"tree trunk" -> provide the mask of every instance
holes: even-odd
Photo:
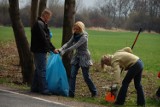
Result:
[[[17,0],[9,0],[9,12],[12,24],[12,26],[14,34],[17,47],[19,55],[21,68],[22,72],[23,79],[23,83],[27,83],[28,85],[31,84],[33,72],[34,70],[33,58],[29,48],[29,45],[25,34],[24,27],[21,21],[19,11],[19,1]]]
[[[31,23],[31,28],[37,19],[39,6],[39,0],[32,0],[31,3],[31,19],[30,17]]]
[[[63,32],[62,45],[66,43],[70,38],[72,35],[72,28],[75,21],[75,0],[65,0],[64,13],[63,28]],[[64,54],[63,58],[63,62],[67,72],[67,76],[70,77],[71,65],[70,66],[71,57],[73,53],[74,52],[69,52],[65,54]]]
[[[47,0],[40,0],[39,5],[39,11],[38,16],[41,16],[42,11],[46,8],[46,6]]]

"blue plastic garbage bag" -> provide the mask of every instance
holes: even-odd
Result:
[[[58,95],[67,96],[69,95],[69,88],[67,76],[66,71],[64,67],[63,63],[59,54],[55,54],[52,52],[50,52],[50,54],[48,58],[47,66],[46,77],[48,83],[48,87],[49,91],[50,91],[54,94]]]

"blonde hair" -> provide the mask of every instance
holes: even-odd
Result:
[[[41,16],[47,15],[46,14],[51,16],[52,14],[52,12],[48,9],[44,9],[42,12]]]
[[[85,30],[85,26],[83,22],[79,21],[77,21],[74,25],[74,26],[78,26],[79,27],[81,32],[83,32]]]
[[[103,55],[101,58],[101,68],[104,68],[104,65],[108,65],[107,64],[105,60],[112,57],[112,55],[106,54],[108,55]]]
[[[105,57],[105,55],[101,57],[101,68],[104,68],[105,62],[104,63]]]

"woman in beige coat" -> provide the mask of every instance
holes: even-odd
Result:
[[[125,99],[129,84],[133,78],[134,80],[134,82],[135,88],[137,92],[137,105],[140,106],[145,106],[145,99],[144,94],[141,83],[141,80],[143,68],[143,63],[139,57],[133,54],[131,48],[127,47],[116,52],[112,55],[106,55],[102,57],[101,62],[102,68],[105,65],[111,66],[113,71],[115,74],[115,83],[120,83],[120,75],[121,69],[126,70],[128,70],[127,73],[122,82],[122,85],[120,89],[116,100],[114,104],[117,105],[123,105],[125,101]]]

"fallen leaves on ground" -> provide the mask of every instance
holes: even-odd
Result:
[[[22,80],[21,69],[19,65],[19,59],[16,45],[14,41],[10,41],[12,42],[2,43],[0,43],[0,77],[3,77],[10,78],[10,82],[12,82],[18,84],[22,84]],[[104,98],[106,93],[106,89],[104,88],[103,87],[111,85],[113,80],[113,75],[110,71],[110,68],[105,68],[107,69],[103,70],[100,68],[100,64],[97,62],[98,63],[94,63],[90,70],[90,75],[93,81],[97,88],[98,92],[98,97],[101,98],[103,97]],[[148,71],[144,71],[142,77],[142,83],[146,97],[148,97],[152,98],[156,91],[159,85],[157,82],[158,82],[157,75],[153,74],[153,73]],[[76,95],[74,96],[85,97],[90,97],[91,95],[91,94],[82,76],[82,74],[81,69],[80,69],[77,76],[76,85]],[[125,99],[129,100],[132,97],[136,97],[136,92],[135,90],[133,81],[132,81],[128,89],[127,98]],[[122,74],[122,78],[124,77],[126,72],[123,72]]]

